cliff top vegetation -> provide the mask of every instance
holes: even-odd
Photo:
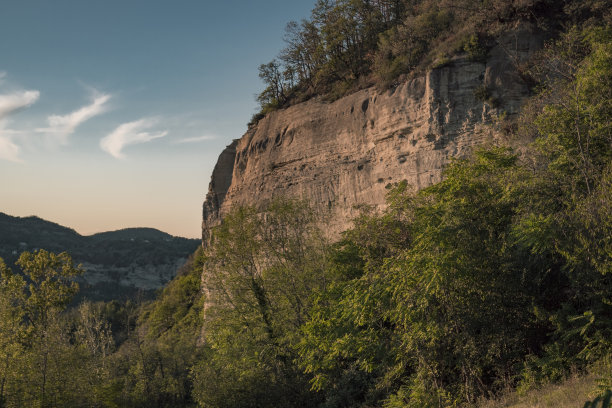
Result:
[[[496,36],[518,22],[529,22],[546,37],[553,38],[569,26],[590,21],[611,21],[612,15],[608,2],[599,0],[484,0],[317,0],[310,18],[287,24],[284,38],[286,45],[274,60],[259,66],[259,74],[266,88],[257,96],[261,111],[254,115],[250,124],[255,124],[269,112],[318,96],[333,100],[364,87],[376,85],[382,88],[389,87],[424,70],[446,64],[459,54],[471,59],[485,61],[488,49],[494,45]]]

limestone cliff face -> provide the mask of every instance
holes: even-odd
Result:
[[[387,184],[405,180],[417,188],[423,188],[441,180],[442,170],[451,158],[464,155],[474,147],[496,138],[495,123],[500,114],[512,115],[517,113],[529,90],[516,71],[516,64],[541,46],[541,38],[524,25],[500,37],[486,63],[470,61],[467,57],[459,57],[442,67],[434,69],[423,76],[403,83],[391,90],[378,91],[374,88],[365,89],[331,103],[315,99],[269,114],[223,151],[214,170],[203,212],[203,229],[205,239],[211,227],[215,226],[234,205],[259,205],[279,195],[308,200],[321,211],[330,215],[329,232],[334,235],[350,226],[350,221],[357,213],[354,205],[367,204],[383,208]]]

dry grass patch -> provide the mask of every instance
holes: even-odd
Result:
[[[597,380],[597,376],[592,374],[581,377],[575,376],[559,384],[551,384],[543,386],[538,389],[531,390],[521,396],[516,392],[510,393],[496,400],[490,400],[480,403],[478,408],[569,408],[574,407],[579,408],[583,407],[585,402],[594,398],[598,395]]]

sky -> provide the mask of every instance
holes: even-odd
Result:
[[[254,96],[264,88],[258,76],[258,66],[273,59],[283,47],[284,28],[289,21],[307,18],[316,0],[209,1],[205,0],[0,0],[0,211],[15,216],[35,215],[74,229],[83,235],[129,227],[153,227],[174,235],[189,237],[201,237],[201,211],[214,165],[223,148],[246,131],[246,125],[258,108]]]

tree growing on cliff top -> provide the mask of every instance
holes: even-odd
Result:
[[[320,94],[333,100],[361,87],[377,84],[384,88],[394,85],[399,78],[448,62],[454,55],[465,54],[472,59],[482,60],[486,56],[492,40],[504,27],[509,28],[518,21],[529,22],[548,33],[561,32],[564,23],[574,24],[588,20],[592,22],[612,21],[612,15],[605,2],[576,0],[555,1],[551,0],[441,0],[318,0],[309,18],[299,22],[292,22],[287,25],[285,36],[286,46],[272,62],[260,66],[260,72],[273,68],[277,75],[263,75],[264,91],[257,97],[262,111],[253,118],[255,122],[270,111]]]

